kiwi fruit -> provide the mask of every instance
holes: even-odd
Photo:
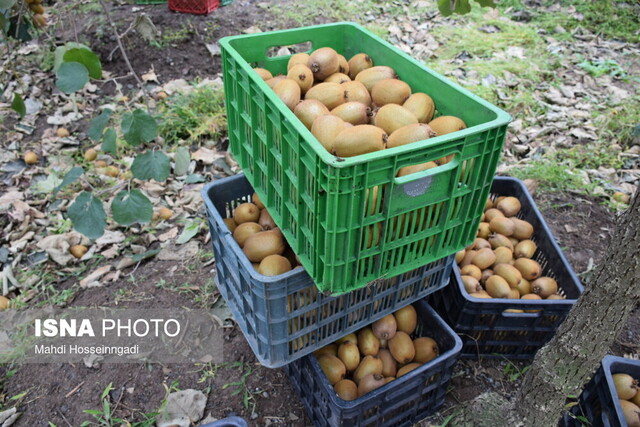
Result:
[[[409,363],[398,370],[397,374],[397,378],[399,378],[408,373],[416,369],[421,366],[421,363]]]
[[[502,199],[496,204],[496,208],[502,212],[506,217],[510,217],[514,216],[519,212],[521,208],[521,204],[519,200],[515,197],[508,196]]]
[[[348,62],[344,56],[340,54],[338,54],[338,72],[343,74],[348,75],[350,68]]]
[[[541,276],[542,271],[541,267],[537,261],[526,258],[519,258],[515,260],[514,265],[522,274],[523,278],[530,281],[534,280]]]
[[[618,373],[612,375],[613,382],[619,399],[629,400],[633,398],[638,392],[638,383],[631,375],[624,373]]]
[[[529,239],[520,241],[515,247],[514,250],[514,256],[517,258],[532,258],[537,250],[537,246],[535,242]]]
[[[300,102],[301,96],[301,90],[299,85],[294,81],[290,79],[283,79],[276,84],[273,90],[276,94],[284,103],[292,112],[296,105]]]
[[[257,192],[254,192],[251,199],[253,204],[255,205],[261,210],[265,208],[265,206]]]
[[[412,341],[410,337],[406,332],[399,330],[392,339],[388,340],[388,344],[389,350],[396,361],[400,363],[404,364],[408,363],[412,361],[415,355],[415,349]]]
[[[437,342],[433,338],[427,337],[418,337],[413,342],[415,350],[415,355],[413,361],[422,364],[427,363],[439,356],[439,348]]]
[[[291,270],[292,268],[290,261],[286,257],[279,255],[274,254],[265,257],[259,264],[257,271],[261,274],[267,276],[277,276],[285,273]]]
[[[314,99],[305,99],[300,102],[294,109],[293,111],[297,118],[310,130],[315,119],[321,116],[326,115],[330,113],[329,109],[323,104],[319,101]]]
[[[341,360],[345,366],[347,371],[350,372],[354,371],[360,363],[360,353],[357,344],[350,342],[344,342],[339,346],[338,351],[338,356]]]
[[[264,231],[260,225],[256,222],[248,222],[240,224],[236,227],[233,233],[233,237],[241,248],[243,247],[247,239],[251,236],[257,233]]]
[[[493,265],[496,259],[496,255],[491,248],[484,248],[479,250],[472,260],[472,264],[479,268],[481,270],[485,269]]]
[[[337,116],[329,115],[319,117],[315,119],[311,128],[311,132],[326,150],[330,152],[334,152],[334,143],[337,135],[347,127],[345,122]]]
[[[256,67],[254,70],[260,77],[262,79],[265,81],[266,81],[273,78],[273,76],[271,72],[263,68]]]
[[[406,109],[413,113],[420,123],[428,123],[432,119],[435,109],[434,103],[431,97],[424,93],[414,93],[405,100],[402,106]]]
[[[337,83],[325,82],[316,85],[309,89],[305,95],[305,99],[315,99],[322,102],[330,111],[345,102],[345,90],[343,86]]]
[[[333,74],[325,79],[324,82],[329,82],[341,84],[343,83],[350,82],[351,80],[348,75],[347,75],[343,73],[339,72]]]
[[[383,129],[386,133],[390,135],[397,130],[405,126],[412,124],[417,124],[418,122],[417,118],[408,110],[397,104],[386,104],[380,108],[374,117],[374,124]]]
[[[485,291],[479,291],[481,292],[471,293],[470,296],[472,297],[482,299],[491,299],[492,297]]]
[[[346,368],[341,360],[336,356],[325,354],[318,357],[318,362],[321,368],[325,374],[331,385],[335,385],[336,383],[344,378],[346,374]]]
[[[473,249],[479,250],[485,248],[491,249],[491,245],[490,244],[486,239],[478,237],[475,238],[474,241],[472,248]]]
[[[267,256],[275,254],[282,255],[285,249],[285,243],[282,234],[279,230],[270,230],[268,231],[263,231],[249,236],[244,243],[243,250],[248,259],[252,262],[260,262]]]
[[[377,354],[379,350],[379,339],[375,335],[370,327],[367,327],[360,330],[357,335],[357,343],[360,350],[360,353],[364,356],[370,355],[373,356]]]
[[[357,336],[356,333],[351,333],[349,334],[344,336],[334,342],[338,345],[339,345],[345,342],[351,342],[357,344],[358,342]]]
[[[462,275],[461,278],[462,282],[467,293],[473,293],[482,290],[482,285],[481,287],[480,283],[475,277],[467,275]]]
[[[422,163],[415,165],[407,166],[403,167],[398,170],[397,177],[405,176],[426,170],[434,168],[438,166],[435,162],[429,161],[431,162]]]
[[[461,262],[465,255],[466,251],[467,250],[463,249],[455,253],[455,260],[456,264],[459,264]]]
[[[455,132],[466,128],[466,124],[460,119],[456,117],[452,116],[441,116],[429,122],[430,127],[436,132],[438,136],[447,134]]]
[[[291,56],[288,62],[287,67],[287,71],[288,71],[294,66],[298,64],[302,64],[306,66],[308,64],[309,56],[311,56],[307,53],[301,52],[303,53],[297,53]]]
[[[477,252],[478,251],[472,250],[466,250],[465,254],[463,258],[460,262],[459,265],[460,267],[464,267],[468,265],[471,265],[473,258]]]
[[[76,258],[78,259],[83,257],[88,251],[88,250],[87,246],[83,245],[74,245],[69,248],[69,252]]]
[[[521,294],[520,293],[517,288],[511,288],[509,295],[505,298],[510,299],[520,299]]]
[[[496,256],[496,259],[494,265],[503,264],[511,264],[513,260],[513,252],[507,247],[502,246],[495,249],[494,252]]]
[[[347,73],[352,80],[362,71],[366,69],[370,68],[374,66],[373,61],[367,54],[363,53],[358,53],[348,60],[348,65],[349,69]]]
[[[374,335],[379,339],[390,340],[395,336],[397,328],[397,323],[395,317],[391,314],[389,314],[374,322],[371,327]]]
[[[511,288],[505,279],[497,275],[493,275],[486,280],[485,288],[487,293],[494,298],[506,298],[509,296]]]
[[[362,71],[355,76],[355,80],[360,82],[364,84],[368,91],[371,92],[375,84],[380,81],[386,79],[396,79],[397,77],[396,73],[391,67],[385,66],[375,66],[370,68],[369,68]]]
[[[353,374],[353,380],[358,384],[366,375],[376,374],[381,375],[383,368],[383,363],[381,359],[376,356],[372,355],[368,355],[363,357]]]
[[[387,148],[392,148],[403,145],[428,139],[436,135],[428,125],[420,123],[413,123],[397,129],[392,133],[389,136],[387,144]]]
[[[514,248],[513,244],[509,239],[509,238],[501,234],[494,233],[489,236],[488,240],[494,250],[500,247],[505,247],[512,251]]]
[[[633,403],[626,400],[619,400],[620,405],[622,409],[624,417],[626,421],[628,427],[640,427],[640,407]]]
[[[477,236],[482,238],[487,239],[491,233],[490,227],[488,222],[481,222],[478,229]]]
[[[323,355],[328,354],[328,355],[337,356],[337,351],[338,347],[335,343],[331,343],[313,352],[314,355],[318,358]]]
[[[504,215],[502,212],[495,208],[491,208],[487,210],[486,210],[484,214],[485,214],[485,221],[489,222],[495,218],[500,217],[504,217]]]
[[[411,304],[407,306],[402,308],[393,313],[396,320],[397,326],[397,330],[404,332],[407,334],[411,334],[415,331],[417,324],[417,313],[415,309]]]
[[[356,125],[368,124],[371,113],[371,109],[365,104],[358,102],[347,102],[342,104],[331,110],[331,114],[340,117],[344,121]]]
[[[522,278],[516,288],[522,296],[523,295],[529,294],[532,292],[531,283],[527,280]]]
[[[482,272],[480,282],[483,286],[485,284],[487,279],[492,276],[494,275],[494,273],[492,269],[484,269],[486,270],[482,270]]]
[[[503,278],[508,284],[512,288],[516,288],[522,279],[522,275],[519,270],[510,264],[498,264],[494,266],[493,270],[495,274]]]
[[[0,312],[9,308],[10,300],[4,296],[0,296]]]
[[[247,222],[257,222],[260,216],[260,209],[256,205],[252,203],[247,202],[239,205],[234,209],[233,214],[233,218],[238,225]]]
[[[552,294],[545,298],[545,299],[550,300],[561,300],[566,299],[566,297],[558,294]]]
[[[378,127],[370,125],[359,125],[345,129],[337,135],[333,143],[333,147],[332,154],[341,157],[351,157],[377,151],[384,149],[387,138],[387,135]]]
[[[273,90],[278,83],[283,80],[287,78],[286,77],[285,75],[278,75],[273,78],[266,81],[267,85]]]
[[[368,106],[371,104],[371,97],[369,92],[365,86],[361,82],[357,81],[351,81],[340,84],[344,90],[344,96],[346,102],[360,102]]]
[[[639,406],[640,406],[640,389],[635,395],[634,397],[630,399],[631,402]],[[550,296],[546,299],[565,299],[563,296],[556,294]],[[560,297],[558,298],[551,298],[553,297]]]
[[[264,231],[265,230],[270,230],[276,228],[277,226],[274,221],[267,209],[266,208],[261,210],[260,216],[258,222]]]
[[[34,23],[37,27],[41,28],[46,27],[47,23],[47,21],[46,17],[42,14],[35,13],[33,16],[35,22]]]
[[[534,232],[534,227],[528,222],[514,217],[509,219],[513,222],[515,228],[511,236],[519,240],[523,240],[530,239]]]
[[[397,370],[397,363],[393,357],[391,353],[387,348],[382,348],[379,352],[377,356],[383,363],[382,375],[386,377],[395,377]]]
[[[544,276],[540,277],[532,282],[531,285],[532,292],[538,295],[543,299],[548,297],[553,294],[556,294],[558,290],[558,286],[557,281],[550,277]]]
[[[223,221],[228,228],[231,233],[233,233],[237,226],[237,224],[233,218],[224,218]]]
[[[496,217],[489,221],[489,226],[492,232],[501,234],[508,237],[514,233],[516,227],[514,222],[510,219],[505,217]]]
[[[333,74],[339,71],[339,58],[337,52],[333,49],[329,47],[323,47],[311,53],[307,63],[308,68],[312,71],[315,79],[321,81]]]
[[[355,400],[358,396],[358,387],[354,381],[347,379],[343,379],[339,381],[334,385],[334,390],[339,397],[344,400],[347,401]]]
[[[378,106],[382,106],[391,103],[401,105],[408,99],[412,92],[410,86],[406,83],[398,79],[391,78],[389,79],[383,79],[376,82],[371,89],[371,96],[374,103]]]
[[[477,265],[473,264],[470,264],[465,266],[460,269],[460,274],[463,275],[468,275],[474,278],[479,281],[481,280],[482,274],[482,269],[480,269]],[[475,256],[474,259],[475,261]]]
[[[300,88],[302,94],[306,93],[313,85],[314,81],[314,76],[310,69],[305,65],[301,64],[297,64],[290,69],[287,74],[287,78],[294,81]]]
[[[520,299],[531,300],[542,300],[542,298],[538,295],[533,293],[529,293],[529,294],[522,295]],[[531,312],[535,312],[533,311],[528,311]]]
[[[360,397],[386,384],[383,376],[379,374],[369,374],[360,381],[358,385],[358,396]]]

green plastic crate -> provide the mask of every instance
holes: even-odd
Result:
[[[356,24],[350,23],[331,24],[273,32],[234,36],[221,39],[230,147],[249,181],[261,198],[305,268],[320,290],[337,294],[360,288],[379,278],[396,276],[458,251],[473,241],[484,205],[489,192],[510,118],[508,114],[446,79]],[[251,68],[258,65],[275,74],[285,73],[289,56],[269,57],[267,51],[275,51],[274,47],[299,44],[310,41],[313,50],[327,45],[347,57],[365,51],[374,61],[374,65],[389,65],[416,92],[426,92],[433,98],[439,115],[456,115],[466,122],[468,129],[416,143],[351,158],[338,158],[326,151],[310,132]],[[398,168],[441,158],[454,154],[453,161],[436,168],[397,178]],[[378,186],[375,205],[368,200]]]

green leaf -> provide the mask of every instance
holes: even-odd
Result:
[[[5,34],[8,32],[8,25],[7,27],[8,21],[4,14],[0,13],[0,31]]]
[[[31,25],[23,15],[21,19],[19,19],[19,15],[13,16],[9,19],[10,24],[9,27],[8,35],[21,41],[26,42],[32,40],[33,38],[29,31]]]
[[[32,180],[31,190],[35,193],[41,194],[46,193],[51,193],[57,187],[61,184],[62,180],[57,176],[51,172],[46,179],[40,180]]]
[[[23,118],[26,114],[26,107],[23,99],[19,94],[15,93],[13,99],[11,106],[12,109],[17,112],[20,116],[20,118]]]
[[[57,78],[56,83],[57,88],[64,93],[70,94],[82,89],[89,80],[89,72],[85,66],[77,62],[64,62],[59,68],[56,74]]]
[[[187,224],[180,235],[176,240],[176,244],[182,244],[186,243],[199,233],[202,222],[200,221],[193,221]]]
[[[156,249],[154,250],[150,250],[140,254],[136,254],[131,257],[132,260],[137,263],[138,262],[156,255],[160,252],[160,249]]]
[[[103,139],[102,145],[101,147],[102,151],[113,154],[117,154],[117,146],[116,141],[117,137],[116,132],[113,128],[108,128],[104,134]]]
[[[62,181],[53,191],[54,197],[58,192],[58,191],[77,180],[84,173],[84,169],[79,166],[74,167],[65,174]]]
[[[161,151],[149,151],[142,154],[137,155],[131,166],[131,170],[135,178],[143,180],[153,179],[159,182],[163,182],[168,178],[170,171],[170,159]]]
[[[74,202],[68,209],[67,213],[74,225],[74,229],[91,239],[95,239],[103,235],[106,224],[106,215],[101,201],[89,192],[84,191],[76,197]]]
[[[121,125],[125,140],[130,144],[134,146],[140,145],[142,143],[152,141],[156,136],[157,128],[157,124],[154,118],[146,112],[140,109],[136,109],[131,113],[124,114]]]
[[[470,6],[469,0],[455,0],[455,5],[454,12],[458,14],[465,14],[470,13],[471,9],[471,4]]]
[[[53,71],[57,71],[60,66],[64,61],[64,56],[67,51],[74,48],[87,50],[91,52],[91,49],[87,46],[83,44],[74,42],[67,42],[64,46],[60,46],[56,48],[54,55],[54,66]]]
[[[186,178],[184,182],[186,183],[184,184],[189,184],[196,183],[205,182],[205,177],[199,174],[189,174]]]
[[[99,141],[102,137],[105,128],[112,114],[113,114],[113,110],[109,109],[104,109],[101,114],[93,119],[90,124],[89,131],[88,129],[87,134],[93,141]]]
[[[147,197],[140,190],[134,189],[130,191],[124,190],[118,193],[113,200],[111,206],[114,220],[120,224],[127,226],[136,222],[141,223],[147,223],[151,221],[153,213],[153,206]]]
[[[17,0],[0,0],[0,9],[7,10],[11,8],[15,2]]]
[[[188,147],[179,147],[175,154],[175,164],[174,171],[175,175],[180,176],[185,175],[188,171],[189,166],[190,162],[190,153]]]
[[[438,0],[438,8],[440,12],[443,16],[449,16],[453,13],[452,9],[451,0]]]
[[[90,50],[83,48],[71,48],[66,51],[63,56],[63,62],[76,62],[85,66],[89,72],[89,76],[94,79],[100,79],[102,76],[102,69],[100,60],[98,56]]]
[[[496,6],[493,0],[474,0],[482,7],[490,7],[495,8]]]

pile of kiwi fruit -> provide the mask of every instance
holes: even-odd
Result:
[[[244,253],[251,262],[255,270],[266,276],[275,276],[283,274],[301,265],[298,259],[289,246],[282,233],[265,207],[257,193],[253,193],[251,202],[242,203],[235,207],[230,217],[223,220],[233,235],[234,239],[242,249]]]
[[[47,26],[47,20],[44,14],[46,10],[42,4],[42,0],[24,0],[33,14],[33,19],[34,25],[41,28]]]
[[[439,356],[438,344],[433,338],[415,336],[418,318],[414,307],[409,305],[391,314],[387,315],[368,326],[341,338],[335,342],[315,351],[318,362],[337,395],[343,400],[350,401],[358,398],[404,375]]]
[[[271,72],[262,68],[254,68],[255,72],[271,87],[276,94],[310,131],[327,151],[338,157],[351,157],[412,143],[464,129],[466,125],[461,119],[453,116],[442,116],[433,118],[436,107],[431,97],[423,92],[412,93],[411,87],[400,79],[393,68],[383,65],[375,65],[371,57],[365,53],[358,53],[348,60],[330,47],[322,47],[311,53],[298,53],[291,56],[288,62],[287,73],[273,76]],[[435,167],[452,159],[451,155],[439,159],[403,168],[397,174],[401,176]]]
[[[560,290],[555,279],[542,275],[542,269],[539,263],[533,259],[538,247],[532,238],[534,234],[534,227],[527,221],[516,218],[521,209],[519,198],[502,196],[493,200],[489,198],[486,202],[475,241],[468,247],[456,253],[456,261],[459,267],[464,288],[469,295],[478,298],[498,298],[531,300],[554,299],[565,299]]]
[[[640,427],[640,392],[637,379],[633,378],[631,375],[623,373],[619,373],[612,376],[620,404],[622,408],[624,417],[629,427]]]

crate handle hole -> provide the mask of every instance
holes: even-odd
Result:
[[[272,46],[267,48],[266,55],[269,59],[277,59],[293,55],[293,54],[305,52],[310,52],[313,46],[311,41],[303,42],[291,45],[282,45]]]
[[[416,197],[425,194],[431,185],[434,176],[438,175],[457,168],[460,163],[460,152],[454,152],[449,155],[442,158],[442,159],[447,158],[447,162],[440,165],[399,177],[394,178],[396,184],[402,187],[403,191],[407,196]],[[417,162],[406,166],[413,166],[417,164],[426,163],[424,162]],[[401,167],[396,172],[396,176],[402,168]]]

